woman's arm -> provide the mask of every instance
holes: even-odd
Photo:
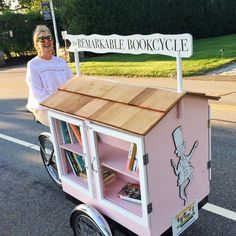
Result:
[[[28,63],[26,77],[26,82],[29,88],[29,92],[31,93],[34,98],[35,99],[39,102],[43,101],[44,100],[50,95],[46,88],[44,87],[42,82],[41,79],[40,75],[36,68],[33,66],[29,64]]]

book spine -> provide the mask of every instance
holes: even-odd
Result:
[[[68,144],[66,143],[71,143],[71,142],[68,129],[67,127],[67,123],[63,121],[60,121],[60,126],[62,135],[63,143]]]
[[[128,197],[124,196],[120,195],[122,196],[119,196],[121,199],[135,203],[141,204],[141,200]]]
[[[135,159],[137,148],[136,144],[135,143],[131,143],[129,150],[128,159],[130,160],[129,163],[128,169],[132,171]]]
[[[73,143],[77,143],[77,138],[75,136],[74,132],[73,132],[71,127],[69,123],[67,123],[67,127],[69,135],[71,142],[71,143],[75,144]]]
[[[74,154],[74,157],[79,167],[81,172],[82,172],[86,171],[85,162],[83,159],[83,157],[77,154]]]
[[[76,176],[79,176],[79,173],[75,166],[73,162],[73,158],[72,160],[70,153],[71,152],[65,151],[65,154],[70,165],[73,172]]]
[[[71,124],[69,124],[77,140],[80,145],[82,145],[82,140],[81,135],[79,129],[80,128],[75,125]]]

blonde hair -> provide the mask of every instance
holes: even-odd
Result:
[[[38,53],[37,43],[38,35],[42,32],[46,32],[51,36],[52,34],[50,29],[45,25],[38,25],[35,29],[33,35],[33,42],[34,46]]]

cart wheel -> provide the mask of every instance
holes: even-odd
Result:
[[[112,236],[112,234],[109,226],[107,222],[101,214],[95,209],[94,208],[84,204],[80,204],[82,205],[77,206],[72,212],[70,220],[70,224],[73,230],[74,236]]]
[[[50,176],[54,181],[57,185],[61,187],[61,181],[59,178],[56,162],[55,157],[53,143],[52,144],[50,133],[43,132],[45,133],[40,134],[38,138],[38,139],[40,146],[40,150],[42,159],[45,167],[47,171]]]

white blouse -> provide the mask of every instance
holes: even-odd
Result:
[[[72,73],[66,62],[61,58],[53,56],[51,60],[45,60],[37,56],[30,60],[27,64],[26,82],[29,89],[29,93],[28,102],[26,106],[28,110],[35,109],[42,110],[40,109],[46,109],[39,104],[39,103],[46,99],[47,97],[51,95],[65,82],[73,77]]]

